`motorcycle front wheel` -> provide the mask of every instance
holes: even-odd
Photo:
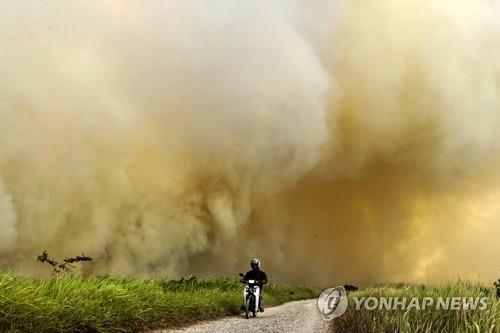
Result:
[[[249,319],[249,314],[251,311],[254,318],[255,316],[255,296],[253,295],[248,295],[245,304],[245,315],[246,319]]]

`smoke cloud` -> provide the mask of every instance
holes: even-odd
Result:
[[[500,250],[497,237],[500,231],[500,34],[500,2],[488,0],[325,1],[313,5],[303,2],[167,1],[54,1],[47,3],[31,1],[0,3],[0,212],[0,266],[37,274],[45,269],[35,262],[36,255],[45,249],[57,258],[82,253],[96,258],[86,269],[90,272],[140,276],[148,275],[233,274],[245,270],[251,257],[259,257],[273,280],[326,284],[336,282],[441,281],[458,277],[494,279],[500,271],[493,255]]]

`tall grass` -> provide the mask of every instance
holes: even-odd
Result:
[[[402,286],[396,287],[384,286],[369,288],[349,294],[349,307],[346,313],[332,322],[334,332],[402,332],[427,332],[431,333],[438,332],[447,332],[451,333],[462,332],[500,332],[500,304],[493,291],[485,288],[478,284],[462,282],[448,284],[444,286]],[[418,310],[414,309],[408,310],[388,310],[384,309],[366,310],[363,306],[357,311],[352,297],[371,297],[394,297],[405,298],[417,297],[421,300],[425,297],[432,297],[435,305],[438,297],[488,297],[487,308],[483,310],[442,310],[438,310],[433,306]]]
[[[42,280],[19,276],[9,273],[0,273],[0,332],[134,332],[157,327],[170,327],[188,324],[200,320],[212,319],[228,315],[238,314],[242,296],[242,285],[233,279],[216,277],[197,280],[174,281],[149,279],[136,280],[102,276],[85,277],[69,275],[61,275],[48,279]],[[293,300],[315,297],[318,293],[317,289],[305,287],[271,284],[265,287],[265,304],[272,305]]]

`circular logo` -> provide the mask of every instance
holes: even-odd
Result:
[[[341,286],[333,288],[328,288],[322,292],[317,300],[317,305],[323,319],[324,320],[331,320],[339,317],[344,314],[347,309],[348,305],[348,299],[346,294],[346,290]]]

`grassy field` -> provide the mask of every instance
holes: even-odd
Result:
[[[211,278],[179,281],[146,279],[135,280],[112,277],[84,277],[68,275],[61,275],[48,279],[41,280],[14,275],[10,273],[0,273],[0,332],[135,332],[157,327],[170,327],[188,324],[200,320],[211,319],[240,313],[239,309],[241,302],[243,285],[230,278]],[[265,287],[265,305],[274,305],[289,301],[315,297],[320,291],[316,289],[300,286],[270,284]]]
[[[462,332],[500,332],[500,303],[491,289],[485,288],[477,284],[460,282],[438,287],[424,286],[384,286],[365,289],[349,294],[349,308],[343,316],[332,321],[334,332],[403,332],[447,332],[451,333]],[[487,310],[436,310],[436,306],[418,310],[414,309],[410,310],[366,310],[362,305],[360,310],[356,310],[353,297],[372,297],[405,297],[409,298],[417,296],[421,300],[425,297],[432,297],[435,305],[438,297],[488,297]]]

